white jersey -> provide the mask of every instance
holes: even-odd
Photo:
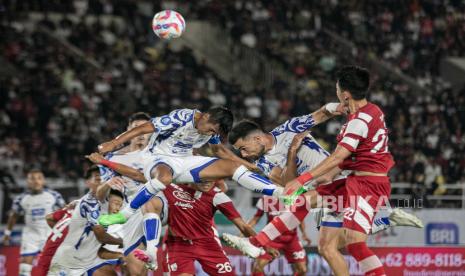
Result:
[[[171,112],[170,114],[159,117],[152,118],[151,121],[156,131],[152,135],[146,150],[153,155],[165,155],[177,157],[188,156],[193,156],[193,148],[201,148],[205,143],[215,144],[219,144],[220,142],[219,136],[203,135],[198,132],[194,125],[194,115],[200,111],[189,109],[179,109]]]
[[[124,153],[119,153],[117,152],[108,154],[104,157],[108,160],[125,165],[143,172],[144,166],[144,160],[143,156],[145,152],[141,150],[136,150],[136,151]],[[133,195],[135,195],[140,188],[144,183],[139,182],[125,176],[121,176],[125,181],[125,187],[124,194],[127,201],[131,200]],[[112,178],[120,175],[111,169],[107,167],[99,165],[100,173],[103,182],[109,181]]]
[[[288,151],[293,139],[296,134],[303,132],[314,126],[314,121],[311,115],[304,115],[304,116],[292,118],[270,132],[276,141],[272,149],[258,159],[255,163],[265,175],[269,176],[273,168],[277,167],[284,168],[287,162]],[[314,167],[326,158],[330,154],[321,147],[313,137],[310,134],[303,139],[301,147],[297,153],[297,169],[299,174]]]
[[[46,188],[41,193],[35,194],[29,192],[25,192],[19,195],[13,200],[12,211],[18,214],[23,214],[25,218],[25,228],[22,230],[29,235],[35,234],[47,237],[50,232],[50,228],[46,222],[45,217],[48,214],[58,209],[62,208],[66,203],[59,192]]]
[[[71,269],[89,269],[94,264],[99,249],[101,245],[97,239],[92,229],[96,225],[98,224],[97,220],[101,213],[107,212],[108,208],[108,203],[101,204],[93,194],[89,192],[79,200],[73,212],[69,226],[68,234],[63,242],[58,249],[52,261],[52,266],[57,265]]]

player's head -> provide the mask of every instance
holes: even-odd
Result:
[[[337,81],[336,84],[337,95],[341,103],[348,105],[349,101],[352,100],[358,101],[359,100],[366,99],[368,91],[370,80],[370,75],[367,69],[355,66],[345,66],[339,70],[336,74]]]
[[[30,191],[36,193],[42,191],[45,184],[45,179],[44,175],[42,171],[38,169],[31,169],[27,174],[27,186]]]
[[[232,112],[228,108],[224,107],[214,107],[205,112],[204,112],[198,120],[196,126],[197,129],[200,134],[209,135],[227,135],[231,129],[233,122],[234,118]]]
[[[150,115],[144,112],[138,112],[133,114],[129,117],[127,130],[130,130],[147,122],[151,119]],[[150,138],[150,134],[146,134],[137,137],[131,140],[131,144],[136,146],[140,148],[142,148],[146,146]]]
[[[119,212],[123,204],[124,198],[123,194],[119,191],[118,190],[110,189],[110,192],[108,198],[108,213],[113,214]]]
[[[91,191],[95,193],[99,185],[101,184],[100,173],[98,166],[94,165],[91,165],[86,171],[84,175],[86,185]]]
[[[234,126],[230,132],[228,138],[229,142],[239,153],[241,157],[250,160],[255,160],[259,158],[265,154],[265,134],[261,127],[256,123],[252,121],[248,120],[243,120]]]

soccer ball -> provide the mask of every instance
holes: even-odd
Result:
[[[176,11],[170,10],[165,10],[155,14],[152,23],[152,28],[155,33],[158,37],[162,39],[166,39],[177,38],[181,36],[185,29],[185,21],[182,15]]]

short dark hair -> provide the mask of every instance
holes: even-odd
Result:
[[[350,92],[354,100],[366,99],[370,82],[370,75],[367,69],[356,66],[345,66],[339,70],[336,74],[337,81],[341,90]]]
[[[99,172],[100,173],[99,167],[96,165],[92,165],[85,171],[84,176],[84,178],[87,180],[91,178],[93,173],[95,172]]]
[[[28,170],[27,174],[31,174],[38,173],[44,174],[42,170],[38,168],[33,168],[29,170]]]
[[[229,134],[228,138],[229,144],[234,145],[239,139],[244,138],[253,132],[258,131],[264,132],[263,131],[263,129],[257,123],[250,120],[242,120],[233,127]]]
[[[214,107],[209,109],[206,113],[210,114],[209,121],[213,123],[218,123],[219,125],[220,134],[225,135],[227,135],[231,129],[234,119],[233,113],[228,108],[224,107]]]
[[[122,192],[118,190],[112,189],[110,189],[109,196],[114,195],[119,197],[123,199],[124,201],[124,196]]]
[[[130,116],[128,120],[128,124],[131,124],[132,122],[140,120],[149,121],[151,118],[149,114],[145,112],[136,112]]]

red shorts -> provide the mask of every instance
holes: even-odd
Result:
[[[349,229],[361,232],[366,234],[370,233],[374,217],[381,207],[383,207],[389,203],[391,188],[389,177],[385,176],[357,176],[351,175],[347,177],[346,184],[347,198],[345,204],[343,227]]]
[[[271,247],[280,251],[283,253],[288,263],[292,263],[305,262],[307,258],[306,253],[302,245],[299,240],[297,233],[292,240],[288,242],[270,242],[267,246]],[[273,260],[272,256],[267,253],[264,253],[257,258],[262,259],[269,260],[269,261]]]
[[[179,275],[183,273],[186,273],[195,275],[195,269],[194,262],[197,261],[201,264],[203,270],[209,275],[235,275],[229,260],[224,251],[218,238],[213,238],[198,240],[184,240],[180,238],[169,237],[166,242],[167,251],[166,256],[166,261],[170,275]]]
[[[326,199],[325,201],[330,205],[326,207],[334,211],[338,212],[342,212],[345,206],[345,201],[347,192],[345,187],[346,183],[346,178],[336,180],[329,184],[325,184],[317,186],[316,190],[319,195]],[[333,203],[336,209],[333,209]]]

